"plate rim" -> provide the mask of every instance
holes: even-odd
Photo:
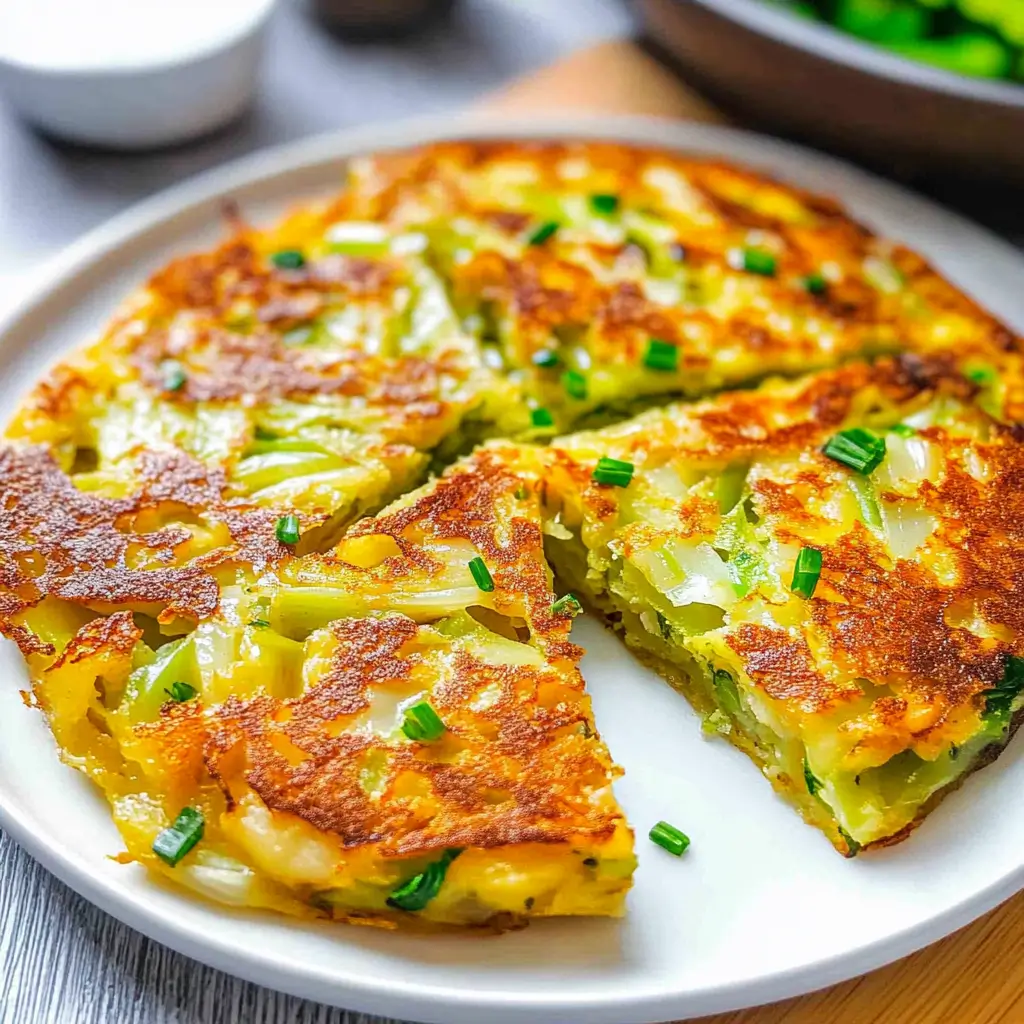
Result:
[[[618,1024],[679,1019],[729,1011],[804,994],[868,972],[907,955],[959,929],[1024,888],[1024,857],[1014,870],[929,919],[848,952],[746,981],[719,985],[688,993],[661,987],[610,1001],[605,995],[532,996],[528,993],[466,991],[453,985],[430,987],[391,978],[349,976],[329,984],[319,973],[282,968],[260,950],[228,948],[222,936],[198,935],[117,882],[96,876],[43,830],[36,830],[0,781],[0,826],[50,872],[90,902],[141,933],[192,958],[245,980],[332,1005],[405,1019],[474,1021],[479,1013],[493,1012],[506,1021],[534,1021],[557,1012],[559,1021]],[[348,159],[356,154],[450,139],[518,138],[531,141],[585,139],[659,146],[668,150],[710,155],[756,167],[784,163],[868,189],[880,201],[897,202],[987,250],[1014,273],[1024,275],[1024,258],[1013,246],[978,225],[903,188],[835,158],[772,137],[733,128],[651,117],[574,115],[546,117],[498,117],[482,114],[445,114],[340,130],[258,151],[188,179],[138,203],[95,228],[24,276],[21,296],[0,314],[0,353],[6,336],[35,315],[46,315],[46,305],[83,275],[117,254],[121,248],[170,226],[175,219],[217,204],[233,192]]]

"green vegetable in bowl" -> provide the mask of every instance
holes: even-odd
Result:
[[[849,34],[887,49],[905,58],[960,74],[983,78],[1024,81],[1024,2],[1020,0],[768,0],[799,16],[823,21]]]

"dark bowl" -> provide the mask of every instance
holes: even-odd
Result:
[[[855,156],[885,163],[910,173],[956,171],[1024,182],[1024,85],[969,78],[906,60],[826,26],[780,11],[759,0],[633,0],[651,40],[676,58],[696,85],[728,108],[762,123]]]

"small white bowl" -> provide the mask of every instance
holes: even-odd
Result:
[[[75,142],[127,149],[155,147],[180,142],[218,127],[240,113],[253,97],[261,54],[264,30],[276,0],[0,0],[0,94],[27,120],[47,132]]]

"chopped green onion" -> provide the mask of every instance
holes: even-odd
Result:
[[[266,619],[257,618],[250,621],[248,625],[255,628],[269,628],[270,624]]]
[[[529,491],[526,485],[519,485],[514,492],[514,497],[518,500],[522,501],[527,499],[529,496]]]
[[[592,478],[597,484],[622,487],[628,487],[631,482],[635,468],[633,464],[627,461],[606,457],[601,457],[592,473]]]
[[[664,821],[660,821],[651,828],[649,835],[650,840],[664,849],[676,856],[681,856],[690,844],[690,839],[680,830],[674,826]]]
[[[555,351],[547,349],[540,350],[533,354],[532,359],[533,364],[539,368],[548,369],[554,368],[560,365],[561,359]]]
[[[718,702],[724,712],[738,717],[742,712],[742,705],[737,686],[732,674],[723,669],[717,668],[713,670],[712,679]]]
[[[586,377],[577,371],[573,370],[568,370],[562,376],[562,383],[565,391],[573,398],[577,400],[585,400],[588,393],[588,389]]]
[[[965,376],[974,383],[982,387],[996,384],[1000,378],[995,368],[987,365],[977,365],[969,368],[965,372]]]
[[[533,246],[538,246],[543,244],[555,234],[559,227],[558,221],[548,221],[541,224],[528,235],[526,240],[528,245]]]
[[[896,423],[888,428],[890,432],[904,438],[912,437],[916,435],[917,431],[912,427],[904,423]]]
[[[828,440],[823,449],[823,453],[828,457],[849,467],[857,472],[868,475],[883,461],[886,453],[885,439],[863,428],[851,428],[838,433]]]
[[[284,544],[297,544],[300,538],[299,520],[296,514],[290,514],[281,517],[277,520],[275,530],[276,537],[278,541]]]
[[[1024,658],[1007,655],[1002,677],[993,688],[983,691],[980,695],[985,698],[984,715],[989,721],[1006,728],[1009,724],[1014,702],[1024,688]]]
[[[161,368],[163,387],[165,391],[175,392],[180,390],[185,384],[187,380],[187,373],[179,362],[172,360],[168,360],[163,363]]]
[[[491,574],[487,566],[482,557],[478,556],[471,560],[468,564],[471,573],[479,589],[485,592],[492,592],[495,588],[494,582]]]
[[[777,268],[777,259],[773,254],[763,249],[747,248],[733,252],[730,258],[730,264],[737,269],[741,269],[747,272],[765,276],[774,276]]]
[[[658,338],[650,338],[648,343],[643,362],[646,367],[653,370],[667,372],[675,372],[678,367],[679,350],[676,345]]]
[[[305,258],[301,251],[294,249],[287,249],[276,252],[270,256],[271,262],[277,267],[281,269],[299,269],[305,265]]]
[[[195,688],[188,683],[183,681],[174,681],[169,688],[164,688],[170,699],[176,702],[186,702],[194,698],[197,692]]]
[[[822,555],[820,550],[804,547],[799,553],[796,560],[791,588],[792,592],[808,600],[813,594],[819,580],[822,566]]]
[[[406,709],[401,728],[404,734],[411,740],[422,742],[431,742],[440,738],[446,730],[446,726],[428,701],[422,700]]]
[[[619,197],[613,194],[594,194],[590,196],[590,206],[594,212],[603,215],[609,215],[614,213],[618,209],[619,203]]]
[[[808,792],[814,797],[822,788],[822,783],[814,774],[810,766],[808,761],[805,756],[803,768],[805,782]]]
[[[463,852],[462,848],[455,848],[445,851],[438,860],[431,863],[420,873],[414,876],[393,891],[387,899],[387,905],[396,909],[412,912],[423,910],[437,895],[444,881],[449,865]]]
[[[204,830],[204,820],[201,810],[190,807],[184,807],[171,826],[162,830],[158,835],[152,846],[153,852],[173,868],[198,842],[202,838]]]
[[[825,277],[821,273],[815,272],[808,275],[803,278],[803,285],[807,292],[814,295],[821,295],[827,292],[828,287],[828,283]]]
[[[579,600],[571,592],[558,599],[551,605],[551,611],[553,615],[566,615],[572,618],[582,613],[583,609]]]
[[[551,413],[547,408],[542,407],[538,407],[531,410],[531,423],[534,428],[545,428],[554,426],[554,419]]]

